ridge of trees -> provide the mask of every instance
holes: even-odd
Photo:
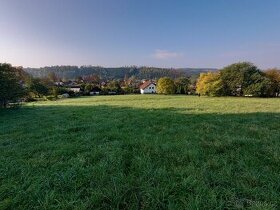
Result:
[[[181,68],[176,69],[170,68],[143,67],[132,66],[126,67],[108,68],[97,66],[80,66],[82,67],[74,66],[49,66],[51,67],[33,68],[24,68],[24,72],[25,71],[35,77],[41,78],[46,77],[51,73],[55,73],[58,77],[64,80],[75,79],[79,77],[83,77],[87,76],[96,75],[102,79],[105,80],[119,79],[123,79],[125,76],[130,77],[134,77],[138,79],[158,79],[162,77],[169,77],[173,79],[184,76],[193,76],[191,75],[198,76],[202,72],[206,72],[210,70],[212,71],[216,71],[216,69],[203,69]]]

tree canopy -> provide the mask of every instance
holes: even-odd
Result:
[[[265,71],[265,75],[270,81],[270,86],[268,92],[269,96],[279,96],[280,94],[280,70],[275,68],[273,69],[267,69],[269,70]]]
[[[181,94],[187,94],[190,88],[190,86],[191,82],[189,77],[180,77],[176,79],[175,78],[174,84],[175,82],[176,89],[176,93]]]
[[[44,95],[47,95],[49,91],[49,89],[47,85],[42,82],[39,78],[33,78],[31,76],[27,83],[28,91],[38,97],[40,97]]]
[[[25,68],[24,70],[28,73],[35,77],[43,78],[44,77],[48,77],[52,80],[57,80],[62,79],[64,80],[75,79],[78,77],[84,77],[82,78],[90,77],[94,77],[103,80],[122,79],[125,77],[129,78],[133,76],[138,79],[158,79],[162,77],[168,77],[173,79],[188,76],[192,76],[196,77],[202,72],[206,72],[208,69],[204,69],[198,68],[200,69],[182,68],[178,69],[168,68],[146,67],[144,66],[140,67],[134,66],[116,67],[108,68],[97,66],[48,66],[50,67],[34,68]],[[212,69],[213,72],[217,69]]]
[[[274,69],[264,72],[259,69],[254,65],[250,63],[246,62],[232,64],[226,67],[217,72],[202,73],[197,81],[196,88],[197,93],[202,95],[215,96],[256,96],[263,97],[274,96],[278,96],[280,91],[280,75],[279,71]]]
[[[21,78],[24,74],[21,68],[17,68],[13,67],[9,64],[3,63],[2,65],[0,62],[0,105],[1,107],[5,107],[7,106],[9,102],[13,102],[17,101],[20,97],[24,95],[24,89],[21,83]]]
[[[174,94],[175,92],[175,85],[173,80],[167,77],[162,77],[164,78],[160,78],[157,83],[157,93],[162,94]]]
[[[232,64],[222,69],[221,68],[220,75],[223,86],[223,94],[229,96],[240,96],[244,95],[245,91],[248,94],[254,94],[250,92],[252,89],[251,85],[253,85],[260,80],[261,77],[263,76],[261,71],[254,65],[248,62],[240,62],[242,63],[238,63]]]
[[[223,88],[222,83],[219,72],[209,72],[207,73],[201,73],[199,78],[197,82],[196,89],[197,93],[202,95],[213,96],[218,96],[222,95]]]

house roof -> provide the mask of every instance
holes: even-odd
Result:
[[[149,85],[154,84],[155,86],[155,83],[150,81],[148,81],[144,82],[144,83],[140,85],[140,89],[144,89],[148,87]]]

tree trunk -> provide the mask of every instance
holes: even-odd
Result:
[[[4,99],[3,103],[3,107],[6,108],[7,108],[7,101]]]
[[[2,108],[6,108],[7,106],[7,101],[4,99],[0,101],[0,107]]]

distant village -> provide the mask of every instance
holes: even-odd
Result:
[[[86,83],[87,84],[82,83],[84,82],[83,80],[79,82],[79,83],[75,81],[63,82],[55,82],[55,85],[59,87],[65,87],[67,90],[77,94],[82,93],[80,94],[93,95],[101,95],[99,94],[108,95],[131,93],[138,94],[136,93],[147,94],[151,94],[156,93],[156,81],[154,80],[143,80],[134,82],[130,82],[129,84],[124,83],[120,83],[116,81],[101,82],[100,85],[93,85]],[[67,92],[66,95],[63,96],[67,96]]]
[[[98,76],[94,75],[79,77],[74,80],[70,80],[64,81],[59,78],[53,73],[46,78],[42,78],[41,80],[44,84],[48,84],[49,87],[54,85],[56,89],[56,93],[53,95],[57,95],[58,98],[65,98],[79,96],[111,95],[128,94],[157,94],[157,79],[143,79],[141,80],[134,77],[127,78],[126,76],[123,80],[112,79],[114,80],[101,80]],[[189,91],[185,94],[190,94],[195,93],[195,85],[192,86],[189,77],[180,77],[175,84],[179,84],[178,82],[183,80],[187,82],[185,85]],[[191,92],[192,88],[194,90]]]
[[[109,81],[103,81],[97,84],[97,83],[84,79],[78,80],[63,82],[61,81],[53,83],[58,87],[66,92],[60,96],[65,97],[84,95],[107,95],[128,94],[149,94],[156,93],[156,80],[135,80],[119,81],[115,80]]]
[[[121,81],[116,80],[108,81],[103,81],[97,84],[97,83],[83,79],[79,79],[81,80],[76,80],[64,82],[61,81],[57,82],[53,82],[58,89],[60,94],[57,96],[60,98],[66,98],[76,96],[86,95],[90,96],[99,95],[108,95],[131,94],[157,94],[157,80],[138,80],[134,79]],[[193,85],[193,92],[189,91],[187,94],[195,94],[195,88]],[[190,87],[191,89],[191,84]]]
[[[41,78],[36,78],[31,76],[31,80],[27,82],[28,90],[30,91],[31,99],[42,98],[52,99],[63,98],[82,96],[109,95],[132,94],[175,94],[196,95],[219,96],[273,97],[280,96],[279,80],[280,72],[278,69],[270,69],[262,71],[252,64],[247,62],[232,64],[216,72],[201,73],[198,77],[192,77],[184,75],[178,75],[178,77],[172,78],[164,76],[156,77],[153,79],[140,79],[134,76],[129,77],[125,75],[123,79],[105,79],[95,74],[80,76],[73,80],[64,80],[60,78],[52,71],[48,76]],[[243,74],[250,75],[243,78]],[[45,85],[45,90],[43,91]]]
[[[280,70],[275,68],[263,71],[251,63],[245,62],[241,62],[232,64],[218,71],[213,72],[201,73],[198,77],[194,77],[183,75],[178,75],[174,77],[163,76],[153,77],[155,79],[144,79],[133,76],[125,76],[120,78],[104,79],[107,77],[101,77],[96,74],[92,74],[84,76],[79,76],[74,79],[62,79],[53,72],[50,72],[47,76],[41,77],[36,77],[25,71],[20,67],[15,67],[5,63],[0,65],[5,84],[6,90],[2,92],[1,106],[4,107],[15,102],[25,102],[41,100],[55,100],[59,98],[65,98],[83,96],[110,95],[133,94],[177,94],[211,96],[229,96],[262,97],[280,97]]]

